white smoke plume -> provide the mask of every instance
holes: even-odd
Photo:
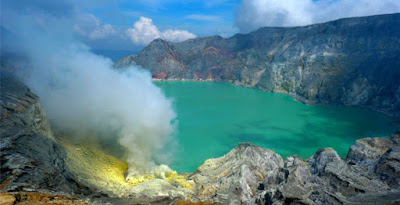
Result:
[[[154,85],[149,72],[141,69],[133,67],[124,72],[119,72],[112,69],[112,62],[108,59],[93,54],[83,47],[74,45],[58,50],[53,50],[46,55],[46,59],[40,58],[32,60],[33,71],[28,80],[28,84],[41,98],[44,107],[51,122],[55,123],[58,128],[70,133],[85,137],[92,136],[115,138],[127,151],[126,155],[130,174],[139,175],[148,172],[155,166],[153,159],[159,150],[163,149],[164,145],[169,142],[174,130],[172,122],[176,116],[171,105],[171,100],[167,99],[159,88]]]
[[[27,84],[40,98],[48,117],[57,129],[81,139],[88,137],[97,137],[118,143],[126,149],[126,158],[129,168],[127,177],[144,174],[150,172],[154,169],[160,152],[165,150],[165,146],[173,141],[176,115],[172,107],[172,101],[165,96],[159,87],[153,84],[151,74],[141,68],[133,67],[124,72],[113,69],[113,63],[110,59],[93,54],[88,47],[77,40],[73,32],[74,23],[64,16],[59,17],[43,12],[25,15],[14,13],[12,31],[18,35],[20,43],[18,45],[19,52],[27,57],[30,66],[26,68],[24,77]]]

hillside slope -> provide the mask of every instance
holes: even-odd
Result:
[[[270,27],[262,28],[248,34],[239,34],[227,39],[217,36],[192,39],[179,43],[167,42],[161,39],[157,39],[152,42],[138,54],[125,57],[115,64],[115,68],[126,68],[132,65],[137,65],[150,70],[155,78],[169,80],[175,79],[229,81],[239,85],[254,87],[265,91],[285,93],[293,96],[296,100],[309,104],[321,104],[344,105],[366,107],[400,117],[400,14],[389,14],[385,15],[342,19],[326,23],[300,27],[292,27],[286,28]]]

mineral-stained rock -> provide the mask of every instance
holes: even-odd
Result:
[[[0,193],[0,205],[13,205],[15,203],[16,199],[13,195],[5,193]]]
[[[388,183],[391,187],[399,189],[400,187],[400,129],[396,134],[389,138],[392,143],[388,150],[382,156],[378,161],[375,171],[382,180]]]
[[[290,199],[302,200],[306,200],[311,193],[311,185],[308,181],[311,176],[311,170],[308,164],[297,157],[289,157],[285,162],[285,166],[288,171],[288,175],[286,181],[286,183],[282,185],[279,189],[281,193],[283,198]]]
[[[389,150],[393,145],[393,143],[391,139],[387,138],[382,139],[380,138],[364,138],[356,141],[356,144],[352,145],[349,151],[347,156],[347,160],[350,162],[356,162],[360,163],[361,162],[365,164],[365,163],[375,161]]]
[[[130,65],[137,65],[150,70],[155,78],[168,79],[182,79],[228,81],[238,85],[253,87],[266,91],[285,93],[293,96],[296,100],[310,104],[318,103],[322,104],[343,105],[366,107],[400,117],[400,60],[400,39],[398,35],[400,31],[400,14],[385,15],[356,18],[348,18],[320,24],[288,28],[266,27],[247,34],[238,34],[228,38],[216,36],[191,39],[178,43],[173,43],[158,39],[152,42],[138,54],[125,57],[115,64],[115,68],[126,68]]]
[[[323,149],[319,149],[315,155],[308,160],[308,163],[311,165],[313,174],[320,174],[324,172],[326,167],[328,164],[329,163],[336,161],[340,161],[341,159],[337,153],[336,151],[331,148],[327,148]]]
[[[153,179],[153,180],[145,182],[136,186],[132,187],[131,190],[132,193],[130,197],[134,199],[136,200],[134,201],[141,201],[144,203],[153,203],[159,201],[172,201],[178,199],[185,199],[188,194],[189,193],[186,193],[184,189],[180,189],[176,187],[164,180],[160,179]]]
[[[348,204],[366,204],[370,203],[383,204],[395,201],[400,195],[400,191],[397,184],[399,171],[396,163],[397,155],[388,153],[377,158],[382,168],[372,172],[368,171],[365,167],[339,157],[335,150],[328,148],[318,150],[315,155],[304,161],[297,156],[289,157],[284,161],[279,155],[270,150],[249,144],[241,144],[230,152],[221,158],[207,160],[190,178],[196,182],[197,192],[191,197],[191,201],[213,201],[225,204]],[[387,138],[376,139],[376,144],[382,144]]]
[[[391,187],[399,189],[400,187],[400,147],[396,147],[391,149],[386,152],[379,160],[377,165],[376,166],[376,173],[380,178],[382,180],[386,182]]]
[[[365,168],[370,172],[378,174],[378,176],[389,184],[389,186],[399,188],[400,186],[400,149],[400,133],[398,132],[389,138],[364,138],[356,141],[356,144],[351,147],[347,157],[347,161],[351,163],[356,163],[356,164]]]
[[[222,204],[235,203],[250,204],[255,203],[254,197],[258,190],[258,187],[265,182],[272,184],[277,182],[279,171],[284,165],[283,158],[273,151],[249,144],[243,143],[222,157],[208,160],[198,168],[198,172],[189,177],[195,181],[197,189],[197,194],[193,197],[203,201],[214,201],[224,203]]]
[[[288,157],[281,172],[285,173],[285,180],[274,186],[265,186],[263,191],[258,193],[255,200],[259,204],[323,204],[385,204],[398,201],[400,194],[398,180],[399,176],[398,145],[391,147],[382,146],[383,144],[393,146],[393,144],[387,143],[388,138],[377,138],[374,141],[377,148],[364,149],[358,150],[362,156],[368,155],[370,149],[385,149],[389,151],[375,159],[379,162],[376,170],[370,171],[360,162],[366,158],[364,158],[348,160],[341,159],[333,149],[329,148],[317,150],[317,153],[305,162],[296,157]],[[394,141],[399,138],[397,134],[389,138]]]
[[[73,193],[78,190],[66,169],[64,163],[65,150],[54,140],[51,129],[41,105],[38,97],[29,90],[29,88],[7,72],[1,72],[0,76],[1,98],[0,133],[0,152],[1,160],[0,179],[0,191],[16,191],[44,189],[61,192]]]
[[[50,194],[35,192],[13,192],[9,193],[0,193],[0,205],[44,205],[48,204],[59,205],[90,205],[90,204],[84,201],[79,200],[75,198],[58,195]]]

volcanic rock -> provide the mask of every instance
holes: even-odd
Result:
[[[64,160],[66,153],[64,149],[54,140],[53,134],[45,114],[41,106],[39,98],[29,90],[29,88],[11,74],[7,72],[1,72],[0,76],[1,88],[0,145],[1,166],[0,173],[0,182],[2,191],[11,191],[38,190],[42,189],[60,192],[73,193],[78,190],[65,167]]]
[[[202,165],[198,168],[198,172],[191,176],[190,179],[193,179],[196,184],[197,192],[193,197],[201,201],[216,201],[224,204],[233,203],[242,203],[249,204],[254,202],[254,197],[257,192],[258,188],[262,183],[266,182],[271,184],[278,183],[279,179],[279,171],[284,165],[282,157],[273,151],[268,149],[252,145],[248,143],[243,143],[222,157],[214,159],[209,159]]]
[[[116,68],[125,69],[132,65],[140,66],[151,71],[154,77],[160,79],[180,79],[225,81],[266,91],[284,93],[291,95],[297,100],[309,104],[345,105],[370,108],[396,116],[400,116],[400,63],[400,39],[398,35],[400,31],[400,14],[389,14],[376,16],[342,19],[330,22],[300,27],[266,27],[247,34],[238,34],[228,38],[216,36],[197,38],[178,43],[168,42],[158,38],[152,42],[137,55],[128,56],[115,63]]]

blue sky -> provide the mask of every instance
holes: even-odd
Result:
[[[177,42],[192,38],[215,35],[219,35],[223,37],[229,37],[237,33],[247,33],[265,26],[299,26],[328,21],[346,17],[365,16],[400,12],[400,0],[271,0],[188,0],[184,1],[174,0],[17,0],[2,0],[1,11],[1,25],[12,32],[17,33],[26,31],[19,29],[23,23],[34,27],[48,27],[45,29],[60,30],[66,35],[72,35],[90,47],[95,50],[128,50],[133,53],[137,53],[150,42],[156,38],[162,38],[168,41]]]
[[[86,12],[95,14],[103,23],[129,27],[142,16],[152,19],[154,24],[161,30],[172,29],[180,29],[189,30],[199,36],[206,36],[215,34],[222,35],[230,35],[239,31],[232,25],[234,13],[241,0],[190,0],[186,1],[166,0],[162,1],[158,0],[151,0],[147,1],[141,0],[138,1],[120,1],[106,2],[95,7],[83,8]]]

